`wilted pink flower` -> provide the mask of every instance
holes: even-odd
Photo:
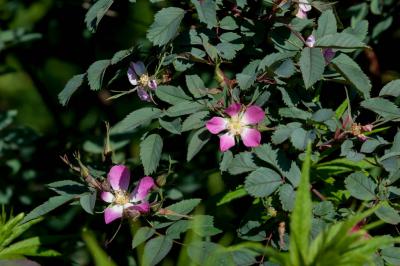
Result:
[[[351,127],[351,133],[355,136],[361,141],[365,141],[369,138],[362,133],[367,132],[373,131],[372,130],[373,126],[372,124],[369,124],[362,126],[361,125],[357,123],[353,123]]]
[[[104,215],[105,223],[108,224],[117,219],[121,218],[124,214],[124,212],[131,211],[142,213],[147,213],[150,209],[150,204],[145,200],[149,192],[154,185],[154,181],[152,177],[146,176],[141,179],[135,188],[130,194],[128,191],[130,180],[130,173],[128,168],[123,165],[115,165],[110,170],[108,174],[107,179],[111,186],[113,192],[102,191],[101,195],[101,199],[108,203],[112,204],[105,209]]]
[[[308,1],[309,0],[301,0],[299,1],[298,10],[296,16],[297,17],[303,19],[307,19],[307,14],[310,10],[311,12],[312,7]]]
[[[137,62],[133,62],[131,63],[127,73],[129,81],[132,85],[137,87],[137,91],[139,98],[143,101],[150,101],[151,99],[151,92],[149,91],[153,90],[153,91],[157,89],[157,84],[156,80],[151,78],[148,74],[143,62],[139,61]]]
[[[220,136],[220,151],[226,151],[235,145],[235,136],[240,136],[243,142],[246,147],[255,147],[260,145],[261,137],[261,133],[256,129],[251,127],[251,125],[255,125],[259,123],[264,119],[265,115],[264,111],[258,106],[253,105],[243,109],[241,103],[234,103],[224,110],[229,117],[212,117],[206,124],[207,129],[213,134],[218,134],[223,131],[227,131],[226,133]]]
[[[336,54],[336,52],[331,48],[323,48],[322,51],[326,64],[329,64],[332,60]],[[309,47],[314,47],[316,40],[314,35],[310,35],[306,40],[306,45]]]

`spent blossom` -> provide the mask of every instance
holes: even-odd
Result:
[[[307,19],[307,14],[312,8],[311,4],[307,1],[309,0],[299,0],[298,9],[296,15],[296,17],[303,19]]]
[[[335,57],[336,53],[332,48],[323,48],[322,51],[326,64],[329,64],[332,60]],[[314,47],[316,40],[314,35],[310,35],[306,40],[306,45],[311,48]]]
[[[112,192],[106,191],[101,191],[101,199],[110,204],[105,210],[104,215],[105,223],[108,224],[115,220],[132,213],[138,215],[149,212],[150,208],[150,205],[146,198],[150,191],[155,185],[152,177],[146,176],[140,179],[134,190],[130,194],[128,191],[130,180],[130,171],[125,165],[115,165],[110,170],[108,174],[107,179],[112,189]]]
[[[129,81],[132,85],[136,87],[139,98],[143,101],[151,101],[152,97],[151,96],[151,91],[153,91],[157,89],[157,81],[152,77],[148,75],[147,70],[143,62],[139,61],[135,62],[131,62],[131,63],[127,72],[128,77]]]
[[[206,128],[213,134],[218,134],[224,131],[225,133],[219,136],[220,140],[220,150],[223,152],[228,150],[235,145],[235,137],[239,135],[246,147],[256,147],[260,145],[261,139],[261,133],[256,129],[251,127],[258,124],[264,119],[265,115],[264,111],[258,106],[254,105],[247,107],[242,106],[240,103],[234,103],[224,110],[227,116],[221,117],[212,117],[206,124]]]

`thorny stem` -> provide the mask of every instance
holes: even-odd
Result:
[[[323,201],[327,200],[325,199],[327,198],[323,195],[316,189],[312,187],[311,186],[311,191],[319,198]]]
[[[266,241],[265,247],[269,247],[268,246],[272,238],[272,234],[273,236],[272,231],[267,239],[267,243]],[[259,265],[262,265],[264,261],[265,257],[265,255],[262,255]]]

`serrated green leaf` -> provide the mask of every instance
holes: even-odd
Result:
[[[325,66],[325,60],[322,53],[321,49],[315,48],[311,48],[307,47],[302,50],[300,60],[299,62],[302,75],[306,88],[309,88],[319,80],[321,79],[324,72]]]
[[[166,114],[171,117],[176,117],[191,114],[202,110],[206,108],[205,107],[204,105],[197,102],[187,101],[182,101],[172,106],[166,110]]]
[[[279,190],[279,198],[282,205],[282,208],[283,210],[291,212],[293,210],[295,199],[295,195],[296,195],[293,187],[289,184],[285,184],[281,186]]]
[[[188,200],[183,200],[177,203],[170,205],[164,208],[166,209],[178,214],[178,215],[166,215],[165,217],[170,220],[179,220],[183,218],[184,217],[179,215],[181,215],[185,215],[190,213],[194,208],[200,204],[201,200],[202,199],[186,199]]]
[[[91,6],[85,17],[85,22],[87,27],[91,32],[95,32],[97,28],[99,23],[113,3],[115,1],[111,0],[99,0]]]
[[[400,108],[398,107],[392,102],[386,99],[377,97],[375,98],[371,98],[364,101],[360,104],[362,107],[370,110],[378,114],[387,120],[392,120],[399,119],[400,117]]]
[[[81,195],[80,199],[80,203],[82,207],[86,212],[90,214],[94,214],[94,209],[97,197],[97,191],[93,191],[93,192]]]
[[[209,114],[209,112],[207,111],[201,111],[192,114],[186,118],[182,125],[182,132],[183,132],[204,127],[205,123],[205,119]]]
[[[150,27],[147,33],[147,38],[155,45],[161,46],[166,44],[176,36],[181,22],[186,12],[183,9],[174,7],[167,7],[169,8],[164,8],[157,12],[153,23]]]
[[[154,235],[155,231],[155,229],[150,227],[140,227],[135,233],[132,242],[132,249],[134,249],[141,244],[147,240]]]
[[[383,87],[379,94],[379,96],[390,96],[399,97],[400,95],[400,79],[398,79],[390,82]]]
[[[253,158],[252,153],[248,152],[243,152],[236,155],[235,155],[228,168],[228,172],[233,175],[237,175],[243,173],[252,171],[258,169],[257,165],[253,162]]]
[[[214,217],[213,217],[209,215],[195,215],[190,221],[190,228],[197,234],[202,237],[207,237],[215,235],[222,232],[222,231],[214,227]]]
[[[153,134],[148,136],[141,142],[140,147],[140,157],[144,168],[144,172],[147,176],[155,172],[158,166],[161,157],[163,145],[163,139],[157,134]]]
[[[372,180],[361,172],[357,172],[348,176],[345,180],[345,185],[346,189],[350,192],[352,196],[358,199],[363,200],[371,200],[376,199],[375,191],[377,187],[377,184]]]
[[[383,202],[381,207],[375,211],[375,214],[381,219],[387,223],[396,225],[400,223],[400,216],[397,210],[396,210],[387,203],[389,202]]]
[[[215,1],[213,0],[191,0],[191,1],[195,6],[198,15],[201,22],[206,23],[208,28],[212,28],[217,26],[216,5]]]
[[[206,128],[201,128],[193,134],[190,138],[188,146],[187,157],[187,161],[190,161],[203,147],[210,139],[210,135]]]
[[[234,19],[234,18],[230,16],[227,16],[223,18],[219,23],[220,28],[224,29],[225,30],[234,30],[238,28],[237,24]]]
[[[400,265],[400,248],[398,247],[385,247],[387,248],[383,248],[380,253],[385,261],[393,265]]]
[[[207,89],[204,84],[203,80],[197,75],[186,75],[185,78],[187,87],[194,97],[199,97],[203,96],[207,93]]]
[[[22,224],[39,217],[51,211],[69,201],[76,197],[76,195],[72,194],[64,194],[66,195],[55,196],[50,198],[45,202],[34,209],[25,216],[21,223]]]
[[[274,171],[270,169],[261,167],[246,177],[245,186],[246,191],[251,195],[255,197],[266,197],[272,194],[282,183],[281,176]]]
[[[247,195],[249,195],[243,186],[241,186],[236,189],[236,190],[226,193],[217,204],[217,206],[219,206],[228,203],[232,201],[243,197]]]
[[[360,39],[353,35],[349,34],[345,32],[341,32],[341,33],[330,34],[323,37],[317,40],[314,47],[329,48],[348,49],[365,48],[366,46]]]
[[[372,86],[368,77],[364,73],[356,62],[348,56],[344,54],[341,54],[331,61],[332,62],[345,79],[352,84],[355,88],[361,92],[366,99],[370,98],[370,91]]]
[[[90,65],[87,71],[87,76],[89,84],[91,90],[97,91],[101,89],[102,89],[103,80],[105,72],[107,68],[110,64],[110,60],[99,60]]]
[[[315,36],[317,40],[327,35],[333,34],[337,33],[337,23],[336,18],[332,10],[328,10],[323,12],[322,13],[318,20],[318,27],[316,32],[316,36]]]
[[[138,127],[148,123],[152,120],[158,118],[162,115],[162,111],[160,109],[149,107],[145,107],[134,111],[127,116],[121,121],[114,126],[111,131],[111,133],[125,133],[131,131],[132,131]]]
[[[152,239],[146,243],[143,254],[142,263],[143,266],[153,266],[159,263],[170,251],[172,247],[173,243],[172,239],[167,236],[159,236],[157,237]]]
[[[188,230],[190,226],[190,224],[188,220],[181,220],[172,224],[166,231],[166,235],[172,239],[178,239],[180,238],[180,234]]]
[[[165,129],[171,133],[180,135],[182,131],[182,127],[181,118],[177,118],[171,121],[167,121],[160,119],[159,120],[160,125]]]
[[[85,79],[86,75],[86,73],[82,74],[81,74],[73,76],[67,83],[64,88],[59,94],[58,97],[60,103],[65,106],[68,102],[71,97],[82,85]]]
[[[156,91],[156,96],[163,101],[169,103],[173,105],[178,104],[185,101],[189,101],[192,99],[179,87],[172,86],[166,85],[162,85],[158,87]]]
[[[310,119],[312,116],[312,114],[306,111],[300,109],[296,107],[286,107],[284,108],[280,108],[279,110],[279,114],[283,117],[300,119],[305,120]]]
[[[289,139],[293,131],[301,127],[301,124],[297,122],[293,122],[286,125],[279,125],[274,132],[272,136],[272,143],[274,143],[276,145],[280,144]]]
[[[254,60],[256,61],[253,61],[248,65],[244,68],[242,72],[236,75],[236,78],[238,82],[239,86],[242,90],[246,90],[251,87],[254,83],[256,79],[257,69],[260,62],[259,60]]]

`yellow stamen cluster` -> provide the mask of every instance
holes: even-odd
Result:
[[[149,76],[146,74],[144,74],[140,76],[139,83],[141,86],[148,86],[149,80]]]
[[[114,203],[119,205],[123,205],[127,203],[129,203],[129,195],[125,192],[121,191],[117,191],[116,190],[115,195]]]
[[[362,134],[362,127],[361,125],[357,123],[353,123],[351,127],[351,131],[354,136],[358,136]]]
[[[228,130],[229,130],[231,134],[236,135],[240,135],[242,133],[243,127],[244,126],[241,121],[240,117],[236,116],[237,117],[232,117],[228,123]]]

